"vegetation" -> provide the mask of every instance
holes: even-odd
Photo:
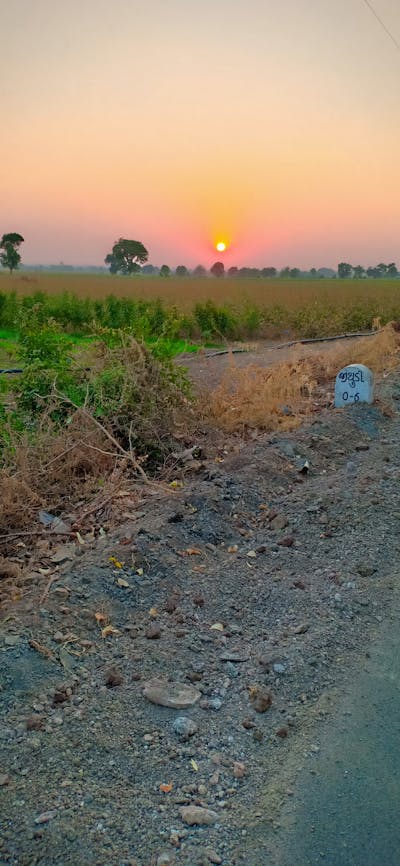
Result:
[[[0,263],[4,268],[8,268],[9,272],[11,273],[18,268],[21,260],[21,256],[18,251],[20,245],[24,242],[24,238],[19,234],[14,232],[3,234],[0,243]]]
[[[148,259],[148,252],[142,243],[138,241],[120,238],[114,245],[111,252],[105,257],[105,263],[109,265],[111,274],[131,275],[140,271],[140,265],[144,264]]]

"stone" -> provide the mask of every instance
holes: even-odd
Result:
[[[156,866],[169,866],[174,863],[174,855],[169,852],[162,852],[158,857],[156,862]]]
[[[278,531],[283,529],[288,525],[288,521],[284,514],[279,514],[271,520],[270,524],[270,528],[275,531]]]
[[[154,623],[150,625],[146,631],[146,638],[150,640],[155,640],[160,638],[161,636],[161,629],[159,625],[156,623]]]
[[[255,711],[259,713],[263,713],[267,711],[272,704],[272,693],[268,690],[261,686],[248,686],[249,698],[251,703]]]
[[[210,863],[215,864],[215,866],[220,866],[223,862],[222,858],[217,854],[214,849],[206,849],[205,854],[207,858]]]
[[[218,820],[218,815],[215,811],[202,807],[198,807],[193,805],[181,807],[180,811],[183,822],[190,826],[209,826],[215,824]]]
[[[3,787],[8,785],[10,781],[10,776],[7,774],[2,774],[4,773],[0,774],[0,787]]]
[[[183,739],[187,739],[195,735],[198,730],[198,725],[191,718],[184,716],[180,716],[175,719],[173,725],[173,729],[174,733]]]
[[[201,696],[201,693],[193,687],[179,682],[170,682],[154,678],[146,682],[144,685],[143,695],[152,703],[174,709],[182,709],[195,705]]]
[[[336,378],[335,389],[335,408],[342,408],[354,404],[358,402],[372,404],[374,397],[374,377],[372,372],[369,368],[362,364],[352,364],[343,368],[338,374]]]
[[[246,774],[246,765],[242,762],[235,761],[233,767],[233,772],[234,778],[238,779],[243,778]]]

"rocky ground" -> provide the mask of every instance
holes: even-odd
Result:
[[[4,611],[0,631],[1,668],[0,864],[24,866],[207,866],[211,864],[268,866],[257,857],[256,840],[262,834],[264,847],[277,830],[282,806],[292,795],[298,765],[318,761],[318,724],[328,725],[349,673],[357,667],[375,633],[382,627],[397,589],[395,575],[399,544],[400,425],[396,409],[399,392],[396,375],[377,388],[381,402],[344,411],[324,410],[292,434],[259,436],[247,443],[230,437],[224,449],[206,451],[194,475],[183,475],[162,498],[154,490],[114,533],[76,538],[61,549],[32,576],[23,597]]]

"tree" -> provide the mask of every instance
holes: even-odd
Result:
[[[175,272],[176,276],[180,277],[184,277],[188,275],[188,271],[187,267],[183,265],[178,265]]]
[[[224,264],[223,263],[218,261],[214,263],[210,269],[210,272],[214,277],[221,278],[224,276],[225,272]]]
[[[391,278],[399,277],[397,276],[399,275],[396,264],[393,262],[388,264],[387,269],[387,276]]]
[[[204,266],[200,264],[201,265],[196,266],[194,270],[193,271],[193,276],[198,277],[205,277],[207,272],[205,267]]]
[[[363,266],[359,265],[358,265],[353,268],[353,276],[355,279],[359,279],[365,276],[365,270]]]
[[[145,263],[148,259],[148,252],[142,243],[138,241],[119,238],[112,248],[112,252],[107,255],[104,262],[110,266],[110,273],[114,274],[121,273],[125,275],[129,275],[140,271],[140,265]]]
[[[169,266],[165,264],[163,264],[160,269],[159,275],[164,278],[166,278],[170,277],[171,271]]]
[[[158,269],[154,266],[150,264],[145,264],[142,269],[142,273],[148,275],[153,275],[158,273]]]
[[[239,276],[238,275],[238,267],[234,266],[232,266],[228,269],[227,274],[227,276],[231,278]]]
[[[317,276],[317,271],[315,267],[312,267],[310,270],[310,275],[312,278],[316,278]]]
[[[300,269],[295,267],[290,270],[290,277],[294,279],[296,279],[299,277],[300,273]]]
[[[290,270],[291,270],[289,266],[287,266],[281,270],[280,273],[280,278],[286,279],[290,278]]]
[[[338,266],[338,274],[339,278],[344,279],[351,277],[353,269],[351,265],[347,263],[343,262],[341,262]]]
[[[277,269],[274,267],[264,267],[261,272],[261,276],[265,278],[275,278],[277,275]]]
[[[14,232],[3,234],[0,244],[0,261],[2,266],[9,269],[10,273],[15,269],[17,269],[21,260],[21,257],[18,251],[20,244],[24,242],[24,238],[18,233]]]

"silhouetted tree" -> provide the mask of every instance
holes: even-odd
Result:
[[[365,274],[365,270],[363,266],[359,265],[353,267],[353,276],[355,279],[359,279],[363,277]]]
[[[238,269],[236,266],[232,266],[228,269],[227,273],[228,277],[237,277],[238,273]]]
[[[13,232],[4,234],[3,235],[0,242],[0,261],[2,266],[9,269],[10,273],[15,269],[17,269],[21,260],[21,257],[18,251],[20,244],[24,242],[24,238],[18,233]]]
[[[165,278],[170,277],[171,271],[169,266],[165,264],[163,264],[160,269],[159,273],[160,277],[161,277]]]
[[[188,272],[188,271],[187,267],[183,265],[178,265],[180,266],[177,266],[175,273],[177,277],[183,277],[187,276]]]
[[[200,264],[201,265],[196,266],[193,271],[193,275],[196,277],[205,277],[207,272],[205,267],[204,266]]]
[[[391,278],[394,278],[398,276],[398,270],[396,264],[393,262],[388,264],[387,269],[387,276]]]
[[[277,269],[274,267],[264,267],[261,271],[261,276],[267,278],[273,278],[277,276]]]
[[[142,243],[138,241],[121,238],[113,245],[112,252],[105,257],[105,263],[109,265],[110,269],[110,273],[114,274],[121,273],[125,275],[130,275],[140,270],[140,265],[146,262],[148,258],[148,252]]]
[[[223,263],[218,261],[214,263],[210,269],[210,272],[214,277],[221,278],[224,276],[225,272],[224,264]]]
[[[299,277],[300,273],[300,269],[295,267],[290,270],[290,276],[292,279],[296,279]]]
[[[287,266],[281,270],[280,273],[280,278],[286,279],[290,278],[290,268],[291,267]]]
[[[351,264],[343,262],[341,262],[338,266],[338,277],[342,279],[345,279],[351,277],[353,269]]]

